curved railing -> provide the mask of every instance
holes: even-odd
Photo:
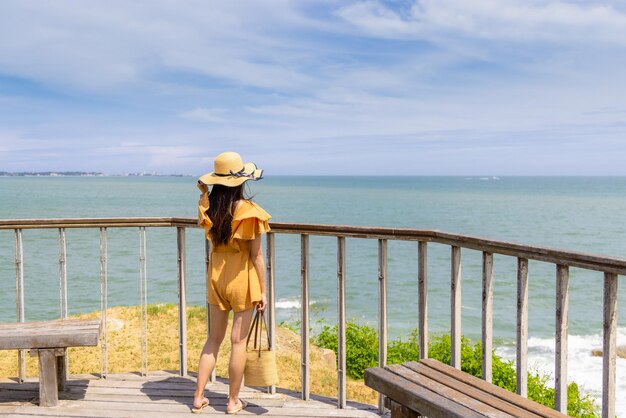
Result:
[[[301,236],[301,279],[302,399],[309,399],[310,378],[309,359],[309,236],[332,236],[337,238],[338,373],[338,407],[345,407],[346,403],[346,282],[345,271],[346,259],[345,238],[376,239],[378,243],[378,270],[379,288],[378,309],[379,365],[385,366],[387,354],[387,244],[389,240],[418,241],[418,266],[419,358],[428,358],[428,341],[427,256],[429,242],[450,246],[451,272],[450,290],[451,294],[451,366],[461,368],[461,248],[482,251],[482,322],[483,378],[490,382],[492,375],[491,354],[493,346],[492,330],[493,314],[493,255],[498,254],[517,258],[517,345],[516,349],[517,391],[521,396],[527,396],[528,282],[528,261],[535,260],[555,265],[556,286],[555,409],[567,413],[567,358],[569,287],[569,267],[604,272],[602,417],[615,417],[615,385],[618,276],[626,276],[626,259],[503,241],[431,230],[285,223],[273,222],[267,237],[267,272],[270,324],[270,338],[275,339],[275,234],[297,234]],[[198,227],[195,218],[131,218],[0,220],[0,230],[15,230],[16,254],[16,304],[19,322],[24,320],[23,278],[21,233],[25,229],[59,229],[60,307],[67,316],[65,257],[65,228],[100,228],[101,278],[101,307],[105,330],[102,345],[102,375],[107,375],[106,314],[107,300],[107,228],[135,227],[140,229],[140,252],[142,348],[142,373],[147,373],[147,327],[145,274],[141,272],[142,259],[145,263],[145,227],[177,227],[178,261],[180,374],[187,374],[185,296],[186,278],[185,229]],[[24,360],[22,352],[18,359],[20,379],[24,376]],[[205,249],[207,267],[210,260],[210,248],[208,242]]]

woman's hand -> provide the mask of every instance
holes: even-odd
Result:
[[[198,189],[200,190],[202,194],[208,193],[208,186],[200,181],[198,181],[197,184]]]
[[[264,311],[266,307],[267,302],[266,295],[267,294],[263,293],[262,294],[261,300],[256,306],[257,311]]]

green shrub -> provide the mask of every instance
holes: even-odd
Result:
[[[365,325],[360,325],[350,322],[346,323],[346,371],[348,376],[357,379],[363,379],[364,371],[367,368],[376,366],[378,359],[378,339],[376,331],[372,327]],[[333,350],[337,355],[338,339],[338,330],[337,326],[331,327],[325,325],[315,339],[316,345]]]
[[[351,378],[362,379],[365,368],[374,367],[378,364],[378,340],[376,330],[370,326],[348,322],[346,326],[346,361],[347,373]],[[387,352],[387,364],[394,364],[419,360],[418,331],[414,330],[407,339],[396,339],[389,342]],[[568,388],[568,415],[573,417],[588,418],[599,417],[598,406],[590,395],[581,391],[576,383],[569,383]],[[516,369],[513,361],[504,360],[492,352],[492,383],[512,392],[516,392]],[[462,337],[461,351],[462,357],[461,370],[478,378],[482,378],[482,346],[480,342],[473,345],[469,339]],[[548,376],[535,372],[529,372],[528,377],[528,398],[539,403],[552,408],[554,404],[554,389],[547,386]],[[432,336],[429,345],[429,357],[447,364],[451,363],[450,351],[451,343],[449,335]],[[321,331],[314,339],[318,346],[331,349],[337,353],[337,326],[332,327],[324,326]]]

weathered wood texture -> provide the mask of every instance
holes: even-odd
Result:
[[[0,349],[4,350],[9,349],[36,349],[81,346],[97,346],[100,333],[100,320],[58,320],[56,321],[30,322],[24,323],[4,323],[0,324]]]
[[[38,356],[39,364],[39,405],[45,407],[51,407],[58,405],[58,392],[66,389],[66,377],[67,363],[66,348],[80,346],[96,346],[100,337],[101,320],[59,320],[38,322],[0,324],[0,349],[30,349],[31,356]]]
[[[384,368],[367,369],[365,375],[365,384],[384,394],[393,401],[417,413],[432,417],[489,417],[498,418],[519,417],[566,418],[563,414],[519,396],[432,359],[426,359],[419,362],[410,362],[399,365],[391,365]]]
[[[555,325],[555,409],[562,412],[567,412],[567,402],[568,338],[568,318],[569,296],[569,267],[557,264],[556,283],[556,307],[555,314],[556,318]]]
[[[602,407],[602,418],[613,418],[615,415],[615,396],[616,374],[616,343],[618,283],[616,274],[606,273],[604,279],[603,314],[603,384]]]
[[[527,383],[528,379],[527,372],[527,365],[528,361],[527,357],[528,345],[528,260],[519,258],[518,261],[517,287],[517,325],[516,372],[517,384],[516,382],[517,393],[524,397],[527,397]]]
[[[421,359],[428,357],[428,302],[427,287],[428,277],[427,270],[428,250],[427,243],[420,241],[418,245],[418,317],[419,327],[418,331],[419,357]]]
[[[461,265],[461,251],[460,247],[452,246],[451,249],[451,366],[461,369],[461,341],[462,331],[461,322],[462,318],[461,311],[462,304]]]
[[[107,379],[98,379],[91,375],[73,375],[72,380],[68,381],[68,390],[60,394],[61,398],[57,407],[49,409],[38,407],[32,400],[37,397],[37,383],[29,379],[24,385],[5,379],[0,381],[0,415],[15,416],[69,416],[92,417],[189,417],[195,388],[195,377],[181,377],[176,374],[156,371],[145,377],[130,373],[126,374],[110,374]],[[239,415],[260,415],[264,417],[352,417],[356,418],[377,417],[375,406],[348,402],[345,409],[337,409],[335,399],[312,395],[310,401],[300,401],[300,393],[281,389],[275,394],[268,394],[265,390],[243,387],[240,397],[249,402],[249,406]],[[201,416],[224,416],[228,393],[228,386],[226,381],[219,379],[214,383],[208,385],[205,393],[210,403]]]
[[[309,313],[309,235],[302,235],[301,238],[301,365],[302,387],[302,400],[309,400],[310,394],[310,362]]]
[[[493,325],[493,254],[485,252],[483,252],[482,298],[482,356],[483,360],[482,365],[482,376],[484,380],[490,383],[492,380],[492,373]]]
[[[422,241],[453,245],[470,249],[560,264],[622,275],[626,275],[626,259],[606,256],[496,240],[487,238],[455,234],[434,230],[424,230],[400,228],[389,228],[336,225],[304,224],[271,222],[270,225],[274,233],[284,233],[369,238]],[[0,229],[73,228],[116,227],[179,227],[198,227],[196,218],[157,217],[158,218],[93,218],[55,219],[8,219],[0,220]]]

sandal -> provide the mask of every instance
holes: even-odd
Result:
[[[229,411],[227,408],[226,413],[228,414],[232,414],[230,415],[236,414],[247,407],[248,405],[249,404],[245,401],[241,399],[239,399],[241,405],[232,410]]]
[[[209,405],[209,401],[207,397],[203,398],[202,404],[200,407],[196,408],[197,407],[192,407],[191,412],[195,414],[197,414],[202,413],[204,408],[205,408]]]

